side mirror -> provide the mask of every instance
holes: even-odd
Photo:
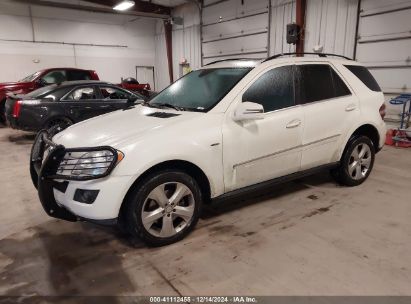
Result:
[[[248,102],[243,102],[238,105],[233,114],[233,120],[236,121],[259,120],[264,118],[264,109],[262,105],[257,103],[246,101]]]

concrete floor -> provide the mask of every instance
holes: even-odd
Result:
[[[386,147],[378,154],[373,173],[365,184],[354,188],[338,187],[326,173],[278,186],[268,193],[241,201],[224,202],[207,208],[195,231],[186,239],[170,246],[152,249],[138,242],[131,242],[114,230],[85,223],[70,223],[50,218],[43,212],[28,174],[29,153],[33,137],[25,133],[2,128],[0,132],[0,267],[0,295],[238,295],[411,295],[411,149],[404,150]]]

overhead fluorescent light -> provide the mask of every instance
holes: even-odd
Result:
[[[113,7],[114,10],[123,11],[128,9],[134,6],[135,4],[135,2],[133,1],[125,0],[121,2],[117,4],[117,5]]]

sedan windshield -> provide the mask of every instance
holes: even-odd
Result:
[[[154,97],[147,105],[157,107],[164,107],[173,108],[179,110],[186,110],[206,112],[216,105],[251,69],[252,68],[218,68],[214,69],[206,69],[194,71],[181,78]]]
[[[36,72],[32,74],[28,76],[27,76],[19,81],[20,82],[30,82],[34,80],[40,73],[41,72]]]

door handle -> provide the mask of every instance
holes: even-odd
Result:
[[[345,109],[345,111],[350,112],[348,111],[352,111],[356,109],[356,105],[355,104],[352,104],[348,105]]]
[[[297,119],[290,121],[286,126],[286,128],[293,128],[297,127],[301,124],[301,120]]]

